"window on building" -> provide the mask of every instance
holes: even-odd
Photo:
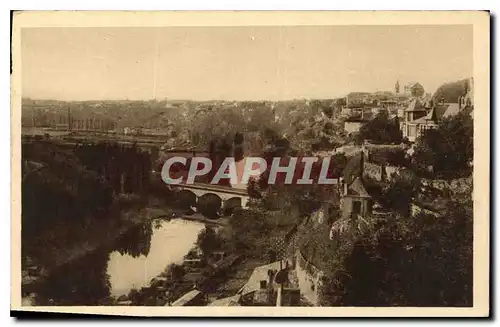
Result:
[[[416,126],[409,126],[408,131],[408,137],[415,137],[416,135]]]

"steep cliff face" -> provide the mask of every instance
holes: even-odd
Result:
[[[321,295],[324,272],[334,270],[338,265],[336,254],[337,252],[338,240],[330,240],[330,232],[332,220],[332,216],[340,214],[335,209],[328,214],[328,210],[319,210],[310,216],[298,227],[292,242],[290,243],[288,252],[290,257],[294,258],[294,264],[296,281],[299,287],[301,295],[309,302],[315,306],[321,305],[322,301]]]
[[[320,299],[319,292],[321,284],[322,271],[307,261],[302,255],[299,250],[296,254],[296,266],[295,271],[301,295],[305,298],[312,304],[316,306],[320,305]]]

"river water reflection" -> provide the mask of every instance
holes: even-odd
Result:
[[[195,244],[199,232],[204,228],[203,224],[191,221],[177,220],[159,222],[153,229],[149,244],[149,251],[138,256],[117,250],[110,253],[107,268],[107,275],[109,276],[110,288],[110,294],[115,297],[128,294],[132,288],[139,289],[148,285],[151,279],[162,273],[167,265],[171,263],[181,263],[183,258]]]
[[[98,251],[82,259],[62,267],[52,274],[40,290],[37,297],[36,305],[103,305],[110,302],[110,296],[115,298],[129,293],[131,289],[139,289],[148,285],[151,279],[159,275],[170,263],[180,263],[184,257],[195,244],[198,233],[204,229],[204,223],[176,219],[171,221],[159,220],[153,221],[133,229],[118,239],[112,246]]]

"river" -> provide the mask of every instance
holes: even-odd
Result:
[[[36,305],[104,305],[121,296],[126,295],[133,289],[139,289],[148,285],[152,279],[162,273],[170,263],[181,263],[183,258],[195,244],[198,233],[206,227],[203,223],[178,219],[168,221],[164,220],[154,220],[131,230],[115,242],[112,246],[101,249],[83,258],[62,267],[52,274],[37,292]]]

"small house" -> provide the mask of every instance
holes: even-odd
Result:
[[[365,158],[365,153],[361,153],[351,159],[351,161],[346,167],[344,171],[344,175],[340,184],[341,202],[340,206],[341,214],[341,218],[345,218],[361,216],[365,216],[371,213],[372,205],[373,201],[372,197],[368,192],[364,184],[363,175],[364,162]]]
[[[367,191],[363,183],[362,177],[357,177],[349,186],[346,182],[344,185],[344,189],[342,201],[341,206],[342,218],[354,217],[361,216],[365,216],[371,212],[372,202],[372,198]]]

